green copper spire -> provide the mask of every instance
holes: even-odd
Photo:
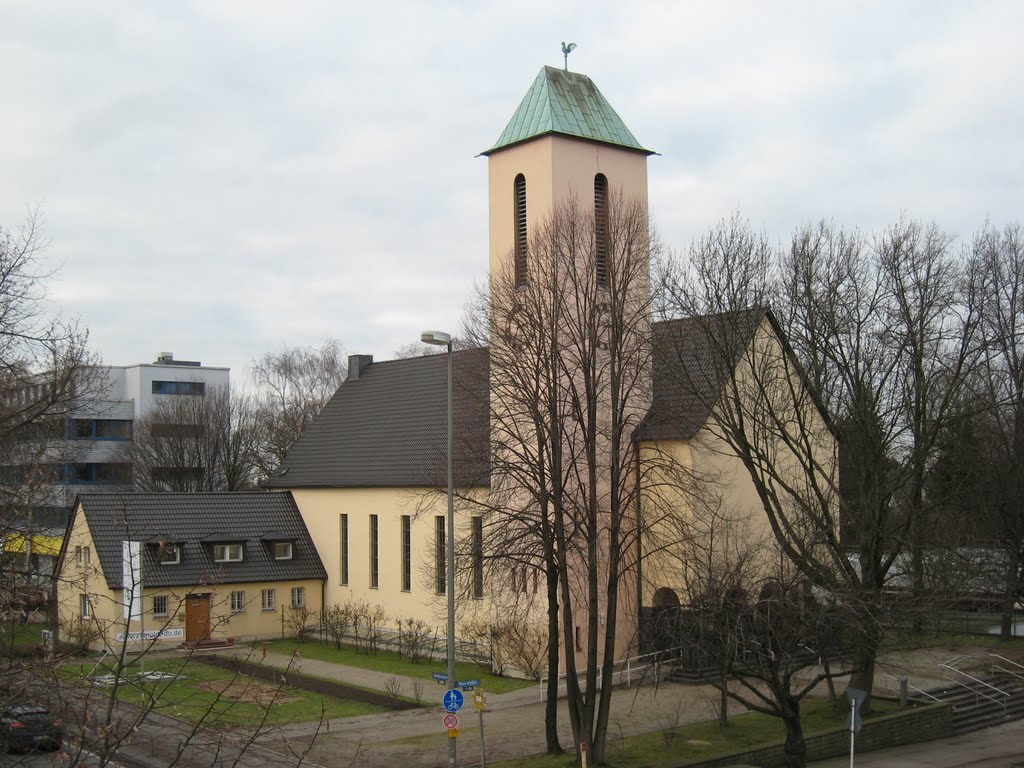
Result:
[[[481,154],[488,155],[509,146],[550,133],[560,134],[631,149],[650,155],[655,153],[642,147],[589,77],[582,74],[544,66],[495,145]]]

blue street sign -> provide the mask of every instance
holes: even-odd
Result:
[[[463,707],[464,701],[464,696],[461,690],[455,689],[449,689],[444,695],[442,699],[442,704],[446,711],[453,713],[458,711]]]
[[[446,682],[448,678],[447,674],[438,672],[434,672],[432,675],[434,680],[440,682]]]
[[[476,687],[480,686],[480,679],[467,679],[469,680],[457,681],[456,684],[457,686],[465,690],[470,690]]]

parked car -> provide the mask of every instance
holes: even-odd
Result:
[[[63,743],[64,731],[62,723],[53,716],[45,707],[27,704],[9,706],[0,712],[0,751],[7,752],[18,749],[25,750],[32,750],[44,748],[59,749]]]

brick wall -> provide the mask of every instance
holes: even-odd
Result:
[[[907,711],[866,720],[855,742],[855,752],[859,753],[944,737],[951,733],[951,708],[945,704],[929,704],[915,707]],[[676,763],[677,768],[712,768],[745,765],[773,768],[784,765],[784,748],[782,744],[766,748],[736,753],[708,760],[693,760]],[[818,733],[805,737],[808,761],[824,759],[849,754],[849,730],[843,729]]]

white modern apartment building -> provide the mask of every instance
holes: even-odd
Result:
[[[96,370],[95,395],[71,412],[66,427],[63,475],[58,482],[63,492],[58,494],[60,507],[69,512],[78,493],[84,490],[96,491],[108,487],[124,486],[130,482],[129,468],[118,462],[119,442],[132,439],[134,422],[146,414],[162,399],[176,397],[205,397],[209,391],[229,388],[230,368],[205,366],[196,361],[175,360],[173,354],[165,352],[159,354],[155,362],[121,366],[111,366]]]
[[[78,492],[86,491],[119,490],[131,483],[130,469],[123,461],[122,443],[132,439],[135,422],[150,411],[162,399],[176,397],[203,397],[217,389],[229,387],[230,368],[205,366],[196,361],[175,360],[172,353],[160,353],[154,362],[94,368],[87,373],[89,394],[68,415],[62,434],[51,434],[46,452],[49,469],[49,486],[45,493],[36,492],[29,523],[34,529],[47,528],[63,530]]]
[[[124,443],[133,439],[135,423],[168,397],[204,397],[221,389],[228,391],[230,368],[205,366],[195,361],[175,360],[172,353],[160,353],[154,362],[120,366],[102,366],[83,370],[80,383],[81,399],[62,421],[43,423],[28,433],[1,462],[0,559],[12,558],[27,583],[47,583],[76,498],[81,492],[118,491],[131,487],[131,469],[124,459]]]

